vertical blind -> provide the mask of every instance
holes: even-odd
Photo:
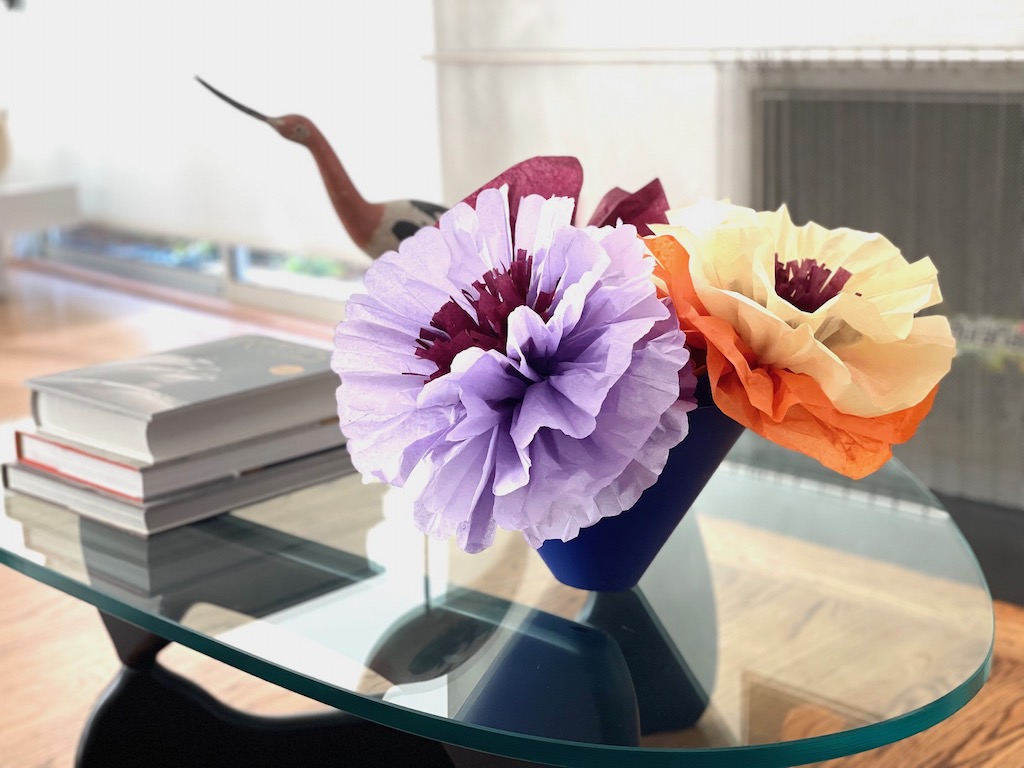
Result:
[[[866,92],[772,88],[755,92],[755,173],[760,207],[773,209],[786,202],[796,224],[812,220],[829,227],[843,226],[884,233],[911,261],[929,255],[938,267],[944,301],[937,310],[950,317],[958,342],[958,355],[940,390],[933,411],[910,443],[896,448],[896,454],[933,489],[953,495],[1024,509],[1024,93]]]

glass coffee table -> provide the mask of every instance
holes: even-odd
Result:
[[[975,696],[989,674],[993,639],[993,605],[975,558],[951,519],[931,494],[895,460],[866,480],[850,482],[749,433],[740,440],[636,589],[593,594],[560,585],[518,534],[499,535],[493,549],[471,556],[415,532],[401,491],[348,476],[143,540],[26,496],[7,494],[0,524],[0,562],[98,607],[125,667],[98,703],[80,743],[79,766],[177,765],[512,766],[787,766],[825,760],[898,741],[944,720]],[[159,663],[158,652],[169,643],[181,644],[339,710],[292,718],[256,717],[232,710]]]

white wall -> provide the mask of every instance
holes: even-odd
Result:
[[[674,206],[702,197],[726,197],[749,204],[749,107],[742,93],[749,80],[743,71],[708,63],[756,51],[777,53],[779,48],[959,48],[1024,47],[1024,3],[1018,0],[932,1],[865,0],[855,3],[796,0],[773,2],[684,2],[665,0],[434,0],[438,29],[437,41],[442,129],[442,157],[446,194],[451,199],[515,162],[535,154],[576,154],[584,165],[585,180],[579,208],[588,217],[599,196],[613,186],[635,189],[658,175]]]
[[[332,143],[361,191],[370,199],[413,197],[429,200],[441,197],[435,66],[424,58],[433,48],[432,9],[428,1],[378,0],[374,2],[179,0],[168,2],[137,0],[27,0],[23,12],[0,11],[0,105],[9,108],[13,163],[5,178],[13,181],[52,178],[80,181],[85,211],[92,218],[159,232],[180,233],[316,254],[361,256],[337,222],[312,160],[304,149],[215,99],[192,79],[197,74],[238,99],[270,115],[301,112],[314,120]]]
[[[855,3],[826,0],[720,0],[519,0],[434,0],[438,18],[460,18],[440,34],[438,48],[509,49],[693,49],[724,47],[748,47],[943,46],[1017,46],[1024,42],[1024,6],[1017,0],[864,0]]]
[[[456,199],[518,161],[536,155],[573,155],[579,158],[584,168],[584,187],[578,208],[584,224],[603,193],[616,186],[634,190],[659,176],[672,199],[679,200],[702,196],[715,186],[716,80],[712,67],[627,65],[521,65],[468,67],[440,65],[443,162],[446,196]],[[652,92],[672,106],[667,111],[651,103]]]

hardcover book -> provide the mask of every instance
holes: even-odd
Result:
[[[3,464],[3,482],[7,489],[46,500],[67,508],[81,515],[142,536],[147,536],[280,495],[353,472],[348,451],[342,446],[242,474],[238,477],[207,484],[151,501],[135,502],[21,463]]]
[[[271,337],[248,335],[38,377],[27,382],[32,392],[33,419],[42,432],[145,462],[164,461],[336,416],[337,377],[330,369],[331,351]]]
[[[89,486],[138,501],[155,499],[163,495],[341,445],[346,442],[335,417],[178,458],[155,463],[131,459],[77,442],[45,434],[19,430],[15,432],[17,457],[20,462]]]

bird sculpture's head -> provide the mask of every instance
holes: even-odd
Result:
[[[266,120],[281,136],[291,141],[307,146],[309,142],[316,134],[316,129],[311,121],[304,116],[291,114]]]
[[[196,78],[201,84],[218,97],[242,112],[270,125],[283,137],[307,147],[311,139],[317,135],[317,130],[311,121],[304,116],[291,114],[279,117],[269,117],[237,101],[216,89],[197,76]]]

